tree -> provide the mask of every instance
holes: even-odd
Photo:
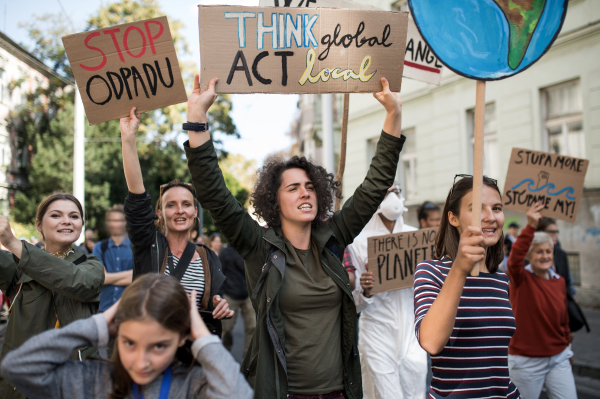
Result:
[[[67,83],[75,80],[60,38],[71,32],[60,15],[34,16],[32,22],[22,24],[35,44],[29,51],[54,70],[59,77],[50,79],[49,84],[28,95],[26,105],[11,114],[7,121],[10,129],[14,130],[23,145],[30,145],[34,155],[29,170],[29,189],[16,194],[13,215],[18,222],[29,223],[34,221],[36,207],[43,197],[59,189],[72,191],[73,153],[73,89]],[[85,128],[86,143],[85,158],[85,183],[87,224],[98,227],[102,234],[104,212],[111,204],[122,203],[127,193],[122,167],[119,121],[113,120]],[[185,103],[146,113],[142,116],[138,146],[145,187],[156,202],[160,185],[176,178],[185,181],[190,181],[183,150],[177,144],[178,128],[185,118]],[[156,0],[121,0],[103,7],[87,21],[86,31],[164,15]],[[232,107],[230,99],[226,94],[219,97],[209,112],[209,120],[221,158],[228,155],[220,146],[219,134],[239,136],[230,114]],[[177,52],[181,55],[188,52],[188,44],[180,32],[183,25],[180,21],[169,19],[170,28]],[[181,63],[181,68],[185,82],[190,86],[197,68],[194,63]],[[235,187],[235,178],[230,176],[227,183]],[[12,82],[13,86],[23,84],[23,80]],[[214,226],[205,222],[208,230],[214,230]]]

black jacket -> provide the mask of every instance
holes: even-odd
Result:
[[[554,260],[556,271],[559,275],[565,279],[567,291],[573,297],[576,293],[575,288],[574,288],[568,261],[567,253],[561,248],[560,243],[554,246]]]
[[[168,251],[168,243],[165,235],[156,228],[154,221],[158,218],[152,207],[151,198],[147,193],[137,194],[130,192],[125,201],[124,208],[126,217],[128,234],[132,245],[133,255],[133,279],[148,272],[159,273],[163,265],[167,263]],[[206,246],[199,245],[206,249],[210,271],[210,281],[205,281],[205,293],[209,283],[211,297],[215,295],[222,295],[222,286],[225,279],[218,256]],[[222,328],[221,321],[203,315],[203,319],[212,333],[220,336]],[[212,298],[209,299],[207,310],[214,310]]]
[[[240,300],[246,299],[248,296],[248,292],[245,275],[245,265],[244,260],[235,250],[232,246],[224,247],[218,255],[222,265],[223,272],[227,278],[226,279],[223,285],[223,293],[235,299]]]

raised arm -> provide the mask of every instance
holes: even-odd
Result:
[[[483,235],[481,229],[470,225],[461,235],[457,255],[439,292],[420,324],[420,329],[418,337],[421,347],[431,355],[435,355],[442,351],[449,339],[454,326],[461,295],[468,275],[476,263],[485,259],[485,251],[483,247]],[[419,293],[415,288],[415,299]],[[415,284],[417,279],[417,274],[415,274]],[[415,303],[415,313],[418,307]]]
[[[31,398],[56,398],[91,397],[94,392],[95,381],[103,381],[95,375],[100,369],[108,367],[108,363],[97,360],[79,362],[69,360],[74,350],[83,347],[106,347],[109,338],[107,325],[103,315],[96,315],[90,318],[76,321],[60,329],[53,329],[32,337],[20,347],[7,354],[1,365],[2,375],[23,394]]]
[[[135,107],[130,110],[130,115],[120,119],[120,125],[122,145],[123,166],[126,180],[129,192],[136,194],[141,194],[145,192],[141,170],[136,145],[136,136],[139,126],[141,114],[135,114],[136,109]]]
[[[252,256],[261,248],[260,244],[264,230],[248,214],[227,188],[221,171],[218,164],[218,159],[208,131],[200,132],[189,131],[189,141],[184,144],[188,161],[188,165],[197,197],[202,207],[210,212],[213,221],[240,255],[245,259]],[[206,92],[201,92],[199,84],[199,76],[196,74],[194,81],[194,89],[188,100],[187,122],[207,123],[207,112],[216,98],[215,85],[218,79],[212,79]]]
[[[541,211],[545,205],[538,201],[532,205],[526,214],[528,222],[526,226],[521,232],[512,246],[510,255],[507,263],[508,267],[508,272],[511,282],[517,286],[519,286],[523,278],[524,273],[528,273],[525,269],[525,258],[531,245],[536,230],[540,220],[542,218]]]
[[[384,198],[387,191],[393,184],[396,175],[400,152],[406,138],[401,135],[402,106],[399,95],[390,91],[388,81],[382,77],[383,91],[373,95],[386,108],[386,115],[381,136],[365,180],[355,191],[353,195],[345,203],[341,211],[334,213],[332,220],[332,226],[335,235],[343,246],[349,245],[369,221]]]

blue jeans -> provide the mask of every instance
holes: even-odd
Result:
[[[528,357],[508,354],[508,362],[510,377],[512,381],[519,390],[522,399],[538,399],[542,390],[542,387],[546,387],[548,397],[551,399],[576,399],[577,396],[573,374],[569,359],[574,355],[569,346],[562,352],[556,355],[549,357]]]

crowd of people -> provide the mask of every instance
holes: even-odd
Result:
[[[108,238],[96,242],[93,230],[86,230],[83,245],[75,245],[85,227],[85,213],[77,198],[63,192],[53,193],[39,204],[35,222],[42,241],[34,245],[15,237],[7,218],[0,215],[0,289],[10,301],[10,313],[1,353],[0,398],[288,398],[292,399],[481,398],[538,398],[544,386],[551,398],[576,399],[567,300],[575,295],[565,252],[559,247],[557,222],[541,217],[544,204],[535,203],[527,213],[527,225],[522,231],[512,222],[505,237],[501,193],[495,180],[483,177],[481,228],[472,226],[473,177],[461,175],[453,182],[443,207],[426,201],[417,209],[418,228],[404,223],[404,198],[394,179],[405,138],[401,133],[402,109],[399,96],[391,92],[384,78],[382,91],[373,95],[387,111],[381,135],[367,176],[339,212],[332,209],[340,184],[327,170],[301,157],[270,157],[260,169],[252,197],[253,213],[267,224],[261,227],[227,189],[207,125],[207,111],[216,98],[214,78],[203,93],[196,75],[187,110],[189,140],[184,143],[192,183],[175,180],[161,185],[155,208],[144,186],[135,139],[140,120],[135,108],[120,122],[123,151],[123,168],[129,193],[123,204],[115,204],[104,214]],[[434,257],[417,265],[413,287],[373,294],[374,275],[368,266],[367,238],[430,227],[439,227]],[[245,323],[244,358],[241,366],[232,358],[233,328],[240,313]],[[198,203],[209,212],[220,232],[205,237],[198,232]],[[480,275],[470,276],[475,267]]]

